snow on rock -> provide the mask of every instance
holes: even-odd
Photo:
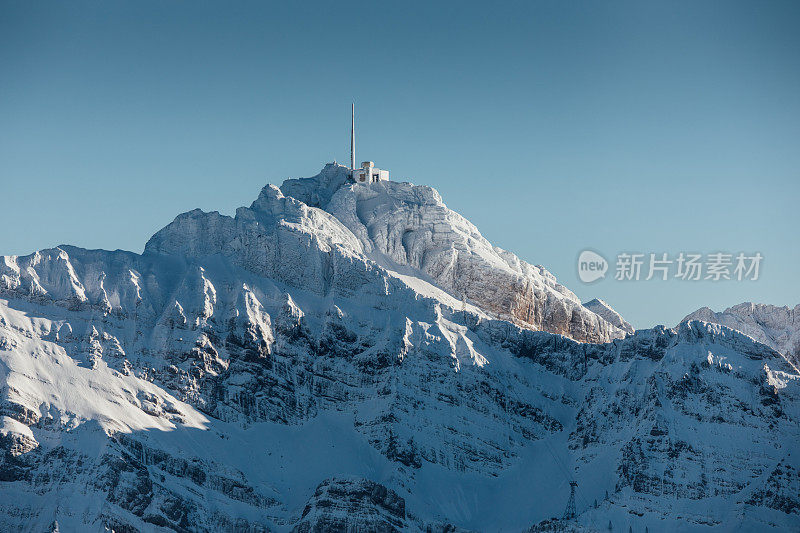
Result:
[[[387,270],[408,273],[432,283],[458,299],[464,299],[491,314],[532,328],[563,334],[581,341],[604,341],[624,336],[624,332],[581,306],[578,298],[543,267],[530,265],[509,252],[494,246],[481,235],[477,228],[462,216],[446,207],[437,191],[429,187],[391,181],[367,184],[346,183],[347,168],[328,164],[318,177],[285,181],[280,189],[286,194],[331,213],[348,228],[361,244],[366,255]]]
[[[797,529],[800,519],[798,492],[800,392],[798,374],[776,351],[729,327],[697,321],[629,333],[584,306],[546,271],[492,246],[465,219],[447,209],[433,189],[389,182],[364,186],[348,183],[341,167],[330,165],[318,177],[265,187],[258,199],[233,217],[195,211],[180,216],[150,239],[143,255],[64,247],[0,261],[0,530],[129,531],[311,531],[326,529],[440,531],[521,531],[563,512],[571,478],[579,481],[577,530],[613,521],[615,529],[694,530],[715,526],[723,530]]]
[[[342,290],[347,290],[371,281],[359,241],[333,216],[321,210],[309,207],[296,199],[284,196],[277,187],[268,184],[249,208],[239,208],[234,218],[221,215],[217,212],[207,213],[196,210],[178,216],[175,221],[155,234],[146,244],[145,254],[171,255],[192,258],[202,258],[217,255],[236,265],[256,274],[324,294],[333,287]]]
[[[784,354],[796,367],[800,369],[800,304],[793,308],[747,302],[728,308],[721,312],[715,312],[707,307],[702,308],[688,315],[682,322],[693,320],[701,320],[721,324],[740,331]]]
[[[361,479],[351,480],[329,479],[320,484],[304,509],[300,520],[292,530],[296,533],[308,533],[320,531],[364,531],[387,532],[399,531],[407,528],[404,500],[395,492],[373,481]]]
[[[614,326],[628,333],[633,333],[634,329],[624,318],[604,301],[600,299],[594,299],[582,305],[586,308],[598,315]]]

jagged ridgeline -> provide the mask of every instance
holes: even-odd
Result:
[[[197,210],[181,215],[149,240],[142,255],[62,246],[23,257],[7,256],[0,260],[0,531],[395,531],[601,529],[611,524],[615,530],[797,529],[800,525],[799,377],[779,352],[737,331],[701,321],[686,321],[676,328],[635,331],[603,301],[582,303],[550,273],[490,244],[471,223],[445,206],[435,189],[399,182],[352,183],[348,168],[331,164],[315,177],[265,187],[251,206],[238,209],[235,218]],[[562,516],[575,480],[575,518],[551,520]]]

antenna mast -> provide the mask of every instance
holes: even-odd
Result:
[[[355,170],[356,166],[355,149],[355,129],[354,108],[354,102],[352,105],[352,113],[351,136],[351,170]]]

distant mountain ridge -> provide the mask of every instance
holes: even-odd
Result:
[[[793,308],[748,302],[744,302],[726,309],[718,314],[707,307],[702,308],[686,316],[682,321],[695,320],[701,320],[724,325],[740,331],[769,346],[788,357],[796,367],[800,367],[800,303]]]
[[[624,318],[604,301],[600,299],[594,299],[584,304],[584,307],[597,314],[616,327],[628,333],[632,333],[635,331],[632,325],[627,322]]]

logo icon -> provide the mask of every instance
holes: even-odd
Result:
[[[578,261],[578,276],[581,281],[585,283],[591,283],[605,277],[608,267],[608,263],[604,257],[594,251],[588,250],[584,250],[579,254]]]

